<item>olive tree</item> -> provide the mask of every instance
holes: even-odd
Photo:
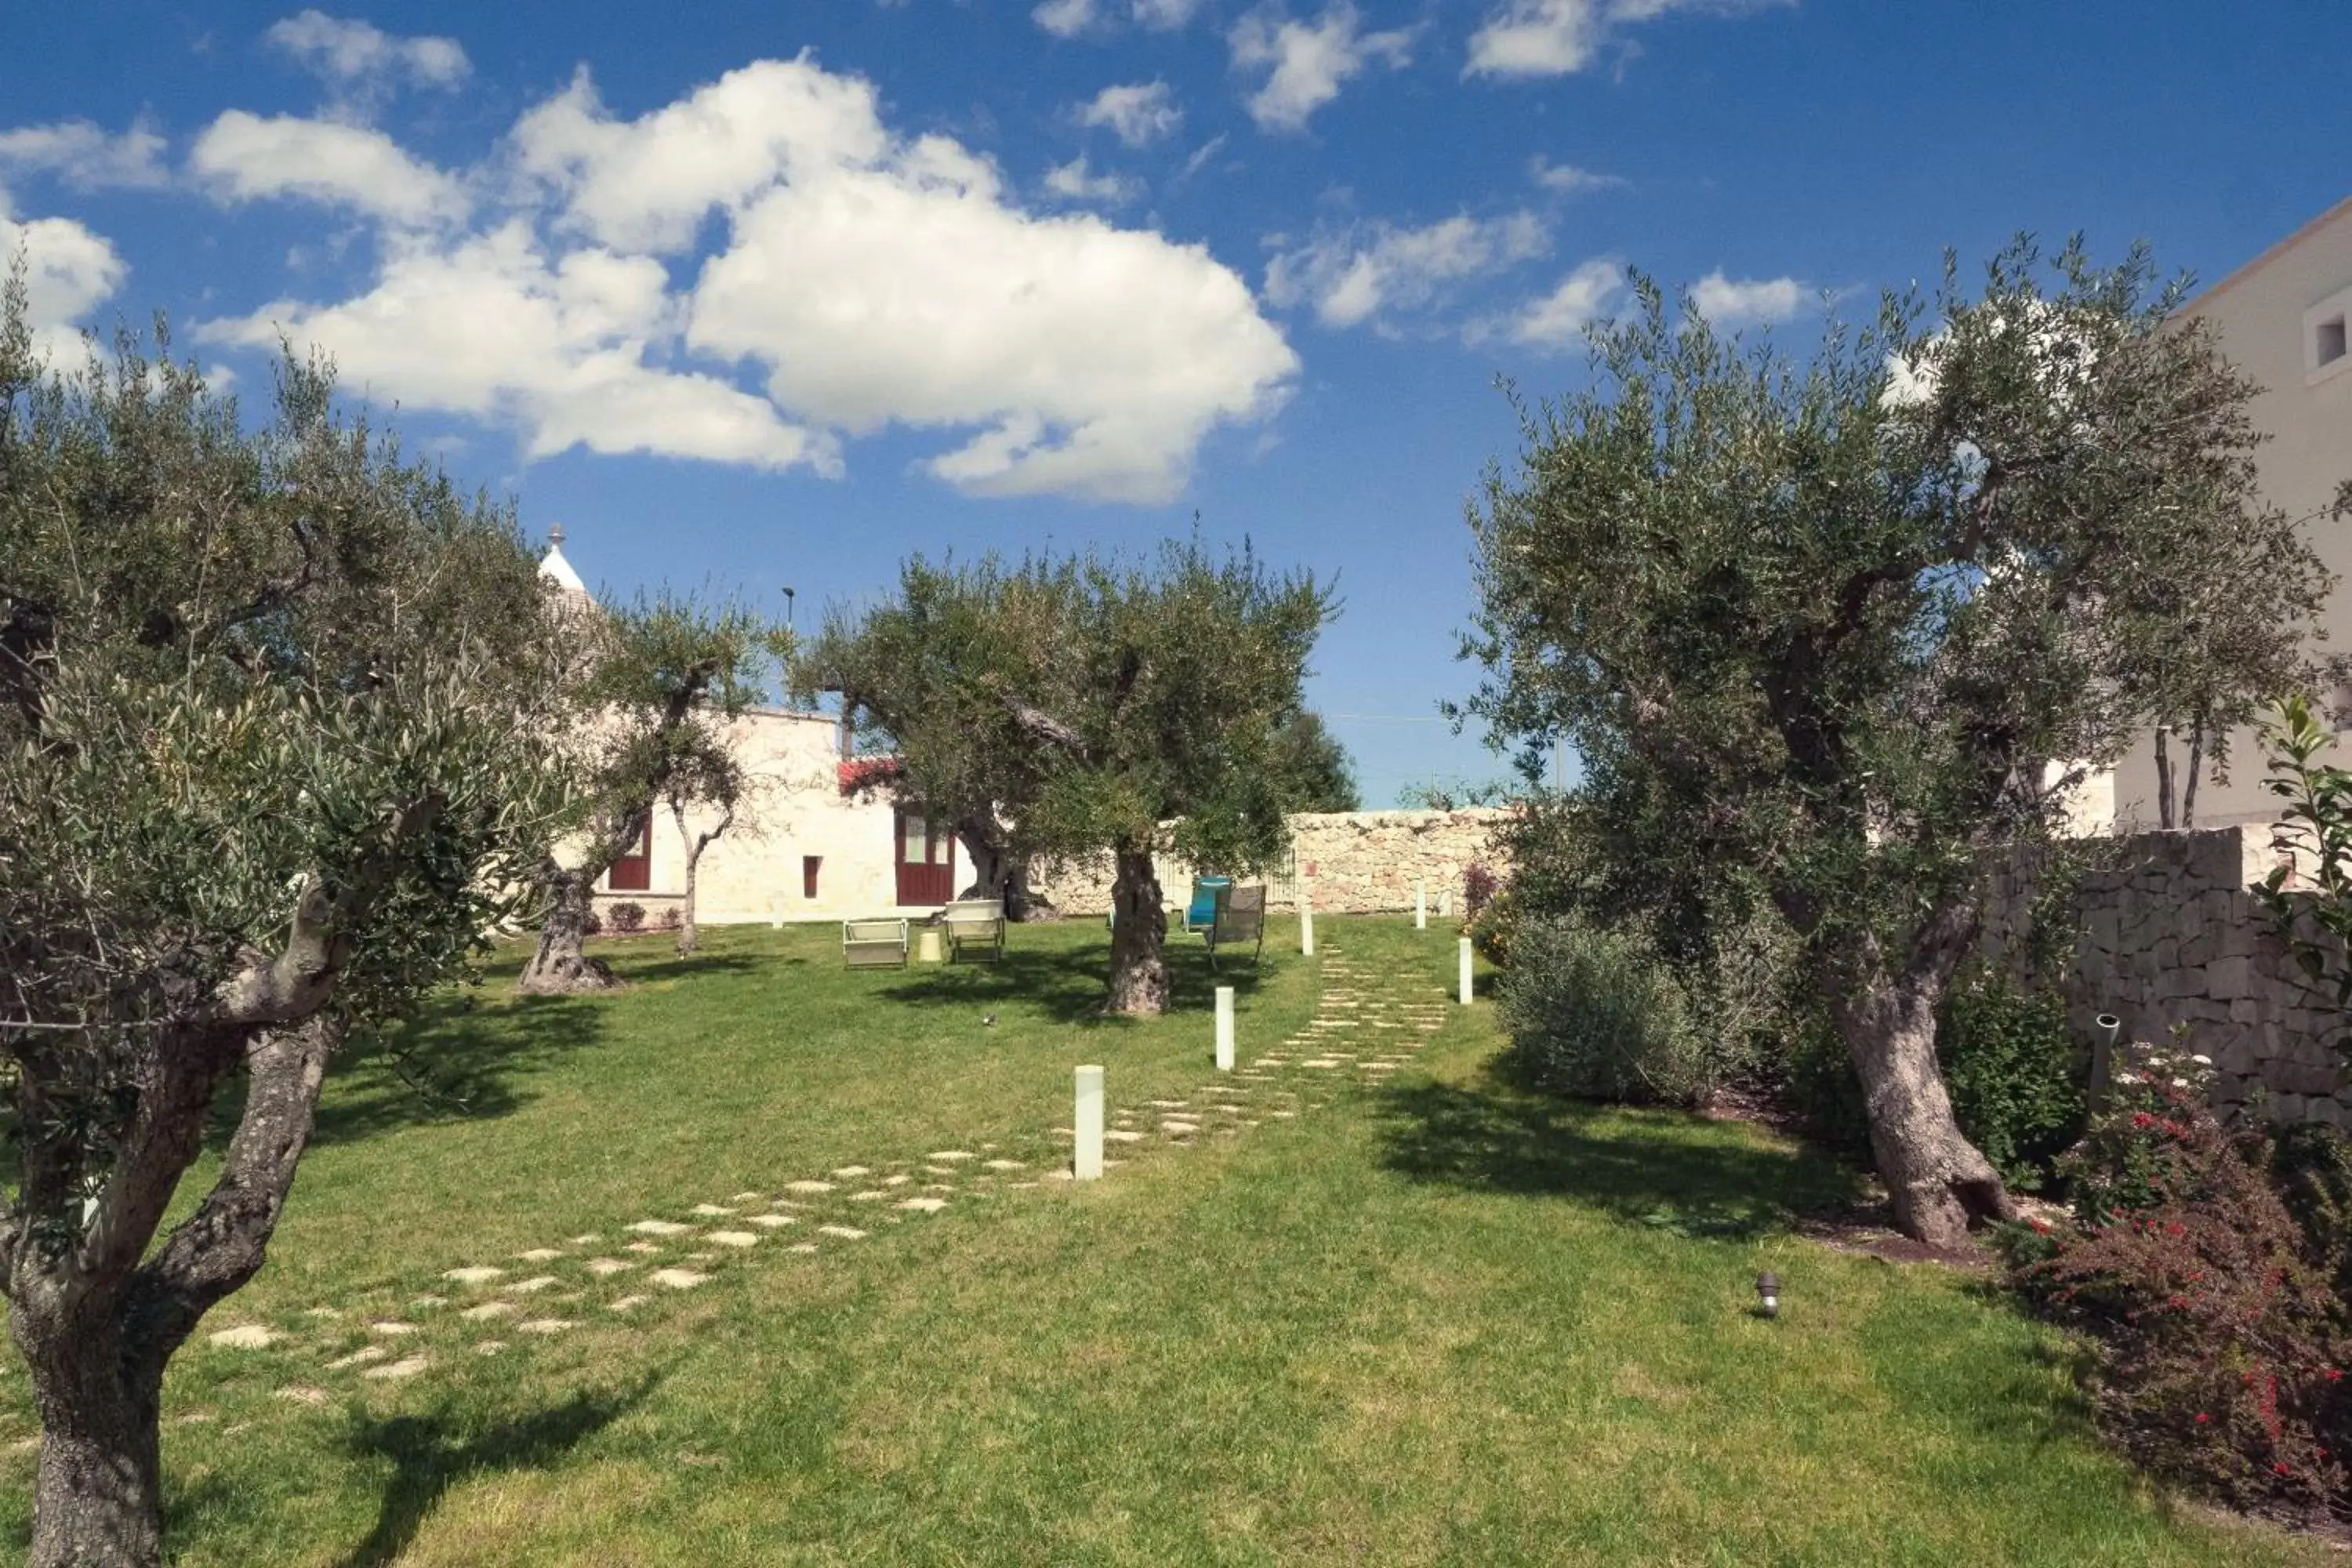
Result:
[[[1939,1245],[2013,1207],[1997,1172],[1958,1129],[1935,1050],[1937,1007],[1976,934],[1984,857],[2059,828],[2071,788],[2158,721],[2172,693],[2145,677],[2149,650],[2200,635],[2179,584],[2227,597],[2227,616],[2300,638],[2332,582],[2294,521],[2259,500],[2247,404],[2256,388],[2225,362],[2205,323],[2168,320],[2179,289],[2156,289],[2143,252],[2103,271],[2074,244],[2050,262],[2022,239],[1995,258],[1973,292],[1950,267],[1933,310],[1894,297],[1858,331],[1834,326],[1805,363],[1726,338],[1641,280],[1633,319],[1596,331],[1593,385],[1523,418],[1527,449],[1515,477],[1495,468],[1471,514],[1483,607],[1469,644],[1488,672],[1471,710],[1530,755],[1563,738],[1583,756],[1585,842],[1622,865],[1579,871],[1586,881],[1686,889],[1732,868],[1768,896],[1798,938],[1803,983],[1861,1079],[1875,1161],[1906,1233]],[[2215,701],[2240,702],[2258,665],[2214,660]]]
[[[835,615],[800,680],[890,716],[902,789],[948,820],[988,810],[1021,859],[1111,858],[1114,928],[1107,1008],[1117,1013],[1158,1013],[1167,1005],[1163,903],[1155,857],[1165,852],[1244,874],[1264,866],[1288,844],[1284,815],[1297,794],[1283,736],[1300,712],[1307,658],[1333,604],[1309,576],[1272,574],[1246,549],[1219,560],[1197,543],[1170,544],[1150,561],[1123,562],[1094,556],[956,566],[908,562],[897,599],[859,616]],[[888,689],[874,680],[878,671],[898,671]]]
[[[698,887],[701,859],[711,845],[740,826],[756,837],[756,823],[743,821],[751,813],[754,780],[730,746],[721,745],[702,750],[666,781],[662,792],[678,832],[684,853],[677,951],[680,957],[689,956],[698,948]],[[716,813],[707,826],[696,826],[689,816],[698,805]]]
[[[311,1130],[324,1070],[340,1041],[399,1017],[463,968],[517,905],[563,802],[545,736],[566,658],[528,551],[505,510],[459,497],[438,473],[404,462],[394,441],[335,413],[329,367],[289,361],[280,371],[274,420],[251,433],[194,370],[126,335],[72,375],[52,375],[31,356],[22,287],[12,285],[0,317],[0,1085],[11,1169],[0,1198],[0,1288],[43,1426],[30,1560],[39,1565],[161,1561],[159,1401],[165,1365],[206,1313],[260,1268]],[[218,1173],[175,1226],[162,1223],[215,1113],[234,1120]]]
[[[763,662],[781,648],[780,635],[738,605],[705,605],[688,597],[664,595],[610,610],[579,606],[569,613],[587,646],[585,674],[574,688],[577,710],[566,734],[566,755],[578,785],[572,830],[543,860],[535,876],[547,910],[536,947],[517,984],[527,994],[565,993],[601,989],[614,984],[609,965],[583,952],[595,882],[646,837],[655,811],[666,799],[740,789],[740,772],[730,753],[728,726],[761,696]]]
[[[1029,744],[990,746],[974,743],[979,733],[995,733],[1005,709],[1003,692],[1034,688],[1056,659],[1066,625],[1067,581],[1056,573],[1009,574],[992,560],[960,572],[915,559],[903,565],[897,597],[860,613],[829,608],[822,629],[793,659],[792,683],[802,698],[835,695],[856,742],[871,758],[850,788],[884,794],[934,821],[950,824],[974,871],[966,897],[1003,900],[1009,920],[1026,921],[1040,902],[1031,886],[1032,837],[1020,831],[1022,808],[1042,791],[1054,760]],[[908,756],[923,760],[919,774],[903,763]]]
[[[1362,808],[1353,762],[1342,742],[1331,732],[1319,713],[1302,708],[1281,725],[1276,736],[1274,764],[1283,783],[1288,810],[1317,813],[1351,813]]]

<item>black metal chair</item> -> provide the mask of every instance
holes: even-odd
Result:
[[[1266,890],[1265,884],[1230,888],[1220,901],[1214,921],[1205,931],[1213,973],[1216,972],[1220,949],[1249,945],[1252,967],[1258,966],[1263,949]]]

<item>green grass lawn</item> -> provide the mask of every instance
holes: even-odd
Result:
[[[2321,1547],[2167,1502],[2102,1451],[2086,1429],[2063,1344],[1951,1272],[1832,1251],[1788,1234],[1790,1214],[1847,1196],[1848,1173],[1747,1126],[1533,1101],[1494,1082],[1489,1010],[1456,1010],[1394,1079],[1289,1064],[1185,1148],[1160,1137],[1150,1100],[1189,1100],[1211,1079],[1207,971],[1182,943],[1177,1013],[1145,1024],[1093,1019],[1106,944],[1098,923],[1016,930],[1005,969],[843,973],[829,931],[722,931],[686,965],[651,941],[606,948],[636,984],[606,998],[514,1001],[500,979],[416,1032],[413,1065],[467,1096],[465,1112],[422,1104],[382,1057],[355,1059],[331,1087],[321,1131],[264,1275],[206,1325],[267,1324],[285,1337],[264,1350],[192,1344],[173,1371],[164,1414],[171,1521],[181,1562],[204,1564],[1264,1563],[2182,1564],[2319,1563]],[[1325,920],[1318,962],[1280,929],[1239,1003],[1244,1067],[1316,1015],[1320,966],[1353,965],[1355,991],[1420,1006],[1445,1002],[1454,942],[1400,921]],[[637,1218],[676,1219],[854,1163],[894,1199],[803,1194],[797,1224],[693,1264],[709,1282],[613,1310],[635,1275],[589,1279],[583,1259],[620,1251]],[[1072,1065],[1098,1060],[1143,1134],[1099,1184],[1032,1180],[1062,1159]],[[0,1539],[22,1539],[31,1417],[16,1369],[0,1380]],[[542,1268],[556,1281],[494,1321],[460,1315]],[[1749,1316],[1750,1279],[1769,1265],[1787,1282],[1780,1321]],[[869,1235],[788,1252],[821,1222],[853,1222]],[[469,1289],[441,1276],[477,1263],[509,1269],[505,1282]],[[895,1195],[937,1186],[944,1211],[900,1212]],[[662,1239],[658,1264],[714,1250],[692,1237]],[[925,1170],[946,1149],[1024,1164],[992,1173],[978,1159]],[[413,1378],[368,1380],[390,1355],[425,1361]],[[530,1311],[577,1324],[544,1337],[520,1331]],[[330,1367],[371,1342],[386,1357]]]

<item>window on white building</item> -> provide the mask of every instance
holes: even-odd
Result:
[[[2352,322],[2352,289],[2345,289],[2323,300],[2302,313],[2307,383],[2314,384],[2352,369],[2352,334],[2347,334],[2347,322]]]

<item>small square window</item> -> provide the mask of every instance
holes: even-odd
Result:
[[[2343,315],[2317,322],[2315,329],[2315,368],[2327,365],[2345,357],[2347,352],[2347,320]]]

